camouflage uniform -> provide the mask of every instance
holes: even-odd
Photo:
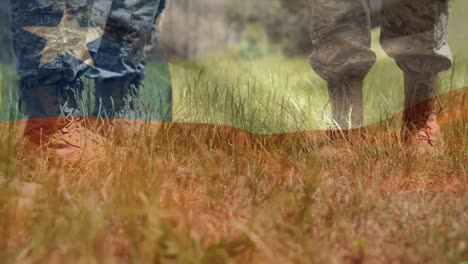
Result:
[[[84,75],[90,78],[96,79],[96,108],[109,107],[111,101],[117,99],[99,98],[104,95],[120,93],[120,102],[128,108],[127,100],[135,100],[142,80],[145,76],[145,64],[149,52],[155,43],[155,22],[165,6],[165,0],[11,0],[11,25],[14,51],[17,58],[17,71],[21,79],[20,95],[22,100],[34,105],[37,98],[31,98],[41,93],[30,90],[46,86],[65,86],[69,90],[81,85],[80,77]],[[80,28],[94,28],[102,37],[86,44],[95,67],[89,66],[70,54],[61,55],[41,66],[41,59],[44,55],[44,49],[48,41],[60,41],[64,49],[80,40],[72,34],[65,34],[61,36],[51,36],[46,39],[25,30],[29,27],[56,27],[65,15],[72,17],[77,20]],[[170,108],[171,102],[170,90],[160,103],[165,107],[166,113],[160,118],[166,120],[171,118]],[[41,110],[26,111],[30,117],[52,117]],[[69,115],[82,115],[76,108],[72,111],[68,110],[62,104],[61,111]],[[109,87],[110,82],[114,87]]]
[[[334,118],[341,128],[347,128],[350,121],[355,125],[362,125],[362,81],[375,62],[377,56],[371,51],[370,0],[305,0],[310,8],[309,25],[311,25],[311,34],[313,45],[313,51],[310,58],[310,62],[313,68],[328,84]],[[452,64],[452,56],[447,42],[448,32],[448,0],[409,0],[389,1],[383,0],[385,4],[382,11],[381,34],[380,42],[387,54],[394,59],[405,74],[405,80],[412,74],[422,77],[416,81],[412,81],[413,86],[419,82],[433,82],[437,73],[449,69]],[[423,100],[432,95],[434,89],[425,89],[425,91],[416,91],[407,87],[405,91],[408,103]],[[353,107],[351,120],[348,120],[349,112]]]

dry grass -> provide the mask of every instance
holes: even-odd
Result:
[[[337,145],[340,154],[326,158],[320,155],[320,146],[327,142],[319,132],[310,143],[302,133],[277,135],[257,136],[225,127],[172,124],[157,133],[138,138],[126,148],[110,152],[104,162],[77,169],[67,169],[38,160],[33,168],[15,159],[22,143],[18,126],[6,123],[0,127],[0,224],[0,259],[10,263],[64,263],[68,262],[97,263],[131,262],[138,263],[428,263],[464,263],[468,258],[468,180],[466,171],[468,162],[468,125],[466,117],[466,96],[452,96],[451,102],[445,110],[443,132],[448,149],[432,156],[419,156],[403,150],[387,124],[381,123],[371,128],[371,137],[355,145]]]

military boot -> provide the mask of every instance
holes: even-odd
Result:
[[[20,93],[22,105],[28,118],[25,127],[24,134],[25,138],[24,153],[26,157],[39,156],[60,162],[67,166],[77,166],[103,158],[109,145],[106,139],[86,128],[85,119],[81,117],[80,103],[82,102],[81,97],[83,86],[82,82],[78,80],[70,84],[41,84],[34,80],[23,80],[21,86]]]
[[[333,141],[339,139],[343,139],[347,141],[356,141],[365,137],[366,133],[365,128],[363,128],[363,80],[360,78],[351,78],[346,80],[332,81],[328,81],[328,88],[333,120],[332,128],[335,128],[327,132],[329,138]]]
[[[416,73],[405,73],[405,99],[403,117],[403,126],[401,136],[405,145],[410,146],[415,146],[417,150],[424,151],[433,151],[437,145],[442,146],[442,140],[440,134],[440,127],[437,121],[437,114],[435,110],[437,86],[437,74],[428,73],[426,74]]]
[[[107,78],[109,79],[96,80],[95,107],[93,115],[96,119],[96,126],[98,131],[104,136],[112,138],[117,142],[121,144],[132,140],[143,134],[147,128],[157,131],[160,126],[160,122],[147,123],[140,95],[140,82],[139,78]]]
[[[333,158],[351,153],[351,145],[358,146],[362,139],[366,137],[367,132],[363,126],[363,103],[362,78],[351,78],[346,80],[328,82],[329,96],[333,119],[331,129],[327,130],[325,134],[331,144],[327,144],[321,147],[317,153],[320,157],[328,159]]]

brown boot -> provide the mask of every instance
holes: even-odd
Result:
[[[24,147],[24,153],[30,157],[39,155],[39,157],[55,161],[62,162],[67,166],[75,167],[87,164],[92,161],[97,161],[101,160],[105,157],[107,149],[111,147],[106,139],[86,128],[84,118],[68,117],[70,118],[61,117],[56,118],[38,119],[31,119],[27,121],[24,136],[26,140]]]
[[[405,73],[405,102],[403,116],[403,126],[401,134],[404,145],[414,147],[419,151],[433,151],[436,146],[442,146],[442,139],[440,133],[440,127],[437,121],[437,114],[435,110],[437,85],[437,74]]]
[[[322,146],[318,152],[318,155],[324,158],[334,158],[351,153],[351,145],[359,145],[362,140],[366,138],[367,132],[366,128],[363,125],[363,92],[362,88],[363,82],[362,78],[351,78],[343,80],[328,82],[329,95],[333,119],[332,129],[325,131],[325,136],[334,144]]]
[[[44,84],[34,79],[22,80],[20,90],[20,96],[22,104],[25,108],[25,113],[29,118],[26,123],[24,133],[25,140],[24,151],[24,157],[31,158],[45,158],[59,161],[68,166],[74,166],[83,165],[89,161],[96,161],[104,157],[105,151],[109,145],[106,140],[97,134],[86,128],[84,118],[80,117],[83,113],[81,109],[83,84],[81,81],[77,80],[71,83],[60,83]]]
[[[353,78],[346,80],[329,82],[328,85],[329,95],[333,119],[333,123],[332,125],[334,129],[327,131],[327,135],[332,142],[341,139],[347,141],[358,141],[366,136],[366,132],[365,128],[362,128],[363,122],[363,89],[362,91],[363,81],[361,78]]]

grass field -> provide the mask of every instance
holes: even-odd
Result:
[[[338,154],[332,157],[320,156],[320,145],[325,141],[319,134],[314,141],[307,143],[302,133],[264,136],[247,135],[242,142],[234,131],[220,127],[174,124],[164,130],[133,139],[128,148],[110,149],[103,161],[90,164],[80,169],[68,169],[39,160],[32,166],[15,158],[21,145],[20,131],[14,125],[0,127],[0,156],[0,259],[8,263],[59,263],[68,262],[91,263],[391,263],[464,263],[468,258],[468,201],[466,164],[468,160],[468,119],[453,121],[442,128],[447,150],[434,155],[414,155],[405,151],[384,125],[371,128],[371,137],[355,145],[337,144]],[[467,101],[465,92],[463,99],[465,110]]]
[[[325,83],[314,74],[304,58],[287,58],[277,53],[253,60],[240,59],[235,53],[206,56],[193,61],[172,62],[171,70],[174,92],[174,123],[161,130],[129,139],[125,148],[111,148],[103,159],[78,169],[65,168],[39,159],[33,164],[18,160],[23,142],[21,131],[22,122],[0,122],[0,263],[445,263],[468,264],[468,102],[468,84],[465,28],[465,2],[454,1],[452,32],[457,32],[451,42],[457,63],[453,70],[440,76],[441,121],[446,148],[432,155],[418,155],[404,150],[395,135],[399,126],[402,97],[402,76],[394,63],[375,45],[379,60],[365,82],[366,123],[370,125],[370,137],[355,144],[336,144],[336,156],[322,155],[328,141],[320,131],[330,124]],[[2,66],[0,82],[2,100],[0,120],[12,120],[19,114],[16,103],[14,69],[10,66]],[[145,87],[156,87],[156,65],[150,65]],[[223,125],[234,126],[243,130],[232,129]],[[192,123],[219,124],[215,125],[196,125]]]

